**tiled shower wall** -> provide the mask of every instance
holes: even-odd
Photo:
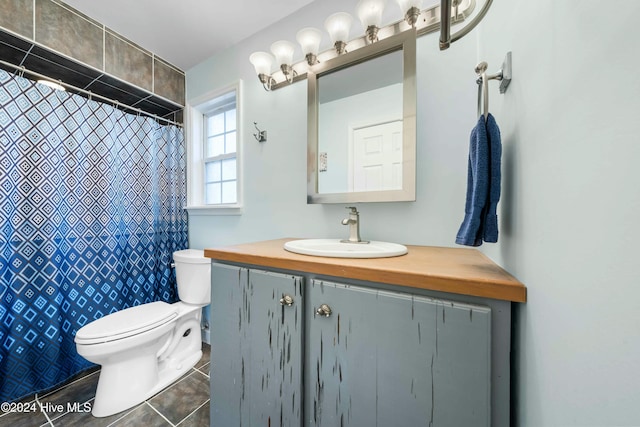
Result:
[[[130,92],[141,98],[153,95],[161,101],[170,101],[167,109],[183,107],[185,102],[185,76],[184,72],[94,20],[58,0],[0,0],[0,30],[6,30],[10,34],[3,40],[5,46],[21,44],[5,41],[17,35],[26,42],[31,41],[38,48],[45,48],[61,55],[63,62],[76,61],[86,75],[86,68],[99,73],[93,78],[98,79],[104,76],[111,85],[122,89],[122,82],[132,86]],[[99,93],[98,88],[87,88],[95,93]],[[113,99],[132,105],[128,101],[115,98]],[[67,82],[85,88],[83,85]]]

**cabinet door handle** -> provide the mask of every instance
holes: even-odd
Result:
[[[279,301],[281,305],[285,306],[292,306],[294,302],[293,298],[289,295],[285,294]]]
[[[317,314],[323,316],[328,317],[331,315],[332,311],[330,307],[326,304],[322,304],[316,311]]]

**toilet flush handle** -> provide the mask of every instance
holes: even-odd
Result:
[[[170,264],[170,268],[175,268],[175,262],[171,262]]]

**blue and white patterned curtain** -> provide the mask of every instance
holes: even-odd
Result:
[[[157,300],[176,302],[175,276],[170,269],[172,251],[187,248],[187,216],[182,208],[186,203],[184,132],[177,127],[160,125],[152,119],[125,113],[112,107],[72,94],[57,91],[0,70],[0,401],[11,401],[57,385],[91,364],[77,354],[74,339],[76,331],[87,323],[117,310]]]

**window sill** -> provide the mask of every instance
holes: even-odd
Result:
[[[208,206],[204,206],[187,206],[183,208],[188,211],[189,215],[198,216],[221,216],[228,215],[226,216],[241,215],[242,213],[242,205],[232,205]]]

